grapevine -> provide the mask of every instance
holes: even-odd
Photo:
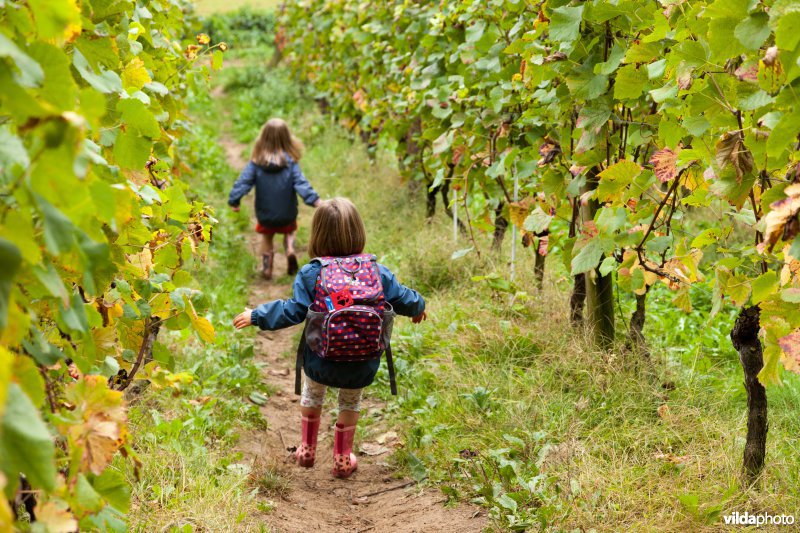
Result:
[[[0,2],[0,79],[0,379],[0,487],[7,498],[0,498],[0,531],[9,528],[17,511],[8,504],[20,495],[28,503],[29,520],[44,531],[123,529],[130,491],[122,474],[107,467],[118,452],[136,461],[129,439],[124,391],[135,378],[168,374],[172,357],[158,338],[159,330],[194,330],[203,341],[214,342],[214,328],[203,315],[208,305],[192,278],[193,265],[205,257],[215,219],[203,202],[194,198],[181,176],[187,171],[174,142],[186,132],[186,94],[204,89],[210,70],[220,68],[225,43],[212,44],[207,34],[194,35],[190,6],[181,0],[33,0]]]

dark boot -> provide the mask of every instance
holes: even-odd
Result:
[[[296,255],[292,253],[287,256],[287,260],[288,264],[287,269],[287,273],[291,276],[295,275],[298,271],[298,261]]]

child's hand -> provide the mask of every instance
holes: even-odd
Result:
[[[314,202],[313,207],[316,208],[320,206],[322,202],[322,200],[323,199],[319,198]]]
[[[238,315],[234,319],[233,324],[236,329],[242,329],[248,326],[252,325],[252,310],[248,309]]]
[[[232,211],[237,212],[241,211],[240,210],[240,206],[230,206],[232,210]]]
[[[412,317],[412,323],[417,324],[423,321],[427,320],[427,313],[423,311],[422,313],[416,316]]]

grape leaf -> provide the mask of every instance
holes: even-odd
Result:
[[[738,131],[726,132],[716,144],[715,160],[718,166],[723,169],[731,165],[735,171],[737,178],[741,179],[742,176],[751,172],[754,166],[754,160],[750,151],[745,147],[742,133]]]
[[[151,141],[146,138],[141,136],[134,131],[123,131],[118,134],[114,146],[113,154],[116,162],[122,169],[143,169],[150,155],[152,145]]]
[[[4,329],[8,323],[8,317],[10,297],[13,280],[22,262],[22,257],[18,248],[12,242],[0,237],[0,330]]]
[[[61,0],[57,1],[47,0],[27,0],[32,12],[40,38],[60,40],[72,33],[80,34],[81,14],[76,0]]]
[[[758,304],[767,299],[770,295],[774,293],[778,286],[778,281],[776,273],[772,271],[768,271],[752,281],[752,304]]]
[[[583,10],[583,5],[575,7],[564,6],[552,10],[550,17],[549,32],[550,38],[555,41],[560,41],[571,42],[578,39]]]
[[[34,487],[50,491],[54,490],[56,481],[55,452],[52,437],[34,405],[16,383],[11,383],[8,388],[4,417],[0,421],[0,468],[10,477],[16,477],[19,472],[24,473]]]
[[[615,80],[614,91],[614,98],[622,100],[639,98],[642,94],[648,82],[648,75],[646,70],[635,65],[625,65],[618,70]]]
[[[79,50],[75,49],[73,52],[73,65],[87,83],[96,90],[104,94],[119,93],[123,90],[122,81],[118,74],[114,71],[110,70],[105,70],[102,66],[99,68],[100,74],[96,74]]]
[[[100,475],[111,461],[115,453],[124,442],[124,434],[126,422],[126,412],[121,392],[109,389],[106,378],[99,375],[86,375],[81,379],[67,386],[64,393],[66,400],[76,408],[64,415],[56,424],[60,432],[68,438],[71,447],[81,451],[81,471]]]
[[[764,43],[769,36],[771,31],[768,25],[769,16],[763,12],[757,12],[745,18],[735,27],[734,34],[738,41],[748,50],[758,50]]]
[[[668,148],[663,149],[655,152],[649,161],[654,167],[654,172],[657,178],[663,183],[671,181],[676,177],[678,172],[676,164],[678,156],[675,152]]]
[[[124,68],[121,75],[122,84],[124,88],[130,90],[130,89],[139,90],[152,81],[151,77],[147,71],[141,58],[137,57],[133,57]]]
[[[603,250],[600,239],[596,238],[588,241],[584,246],[579,249],[577,254],[572,258],[571,265],[571,274],[575,275],[587,272],[597,267],[603,255]]]
[[[45,502],[38,502],[34,510],[37,519],[33,531],[45,531],[48,533],[72,533],[78,530],[78,523],[66,503],[56,500],[49,500]]]
[[[553,218],[542,210],[538,205],[528,216],[523,223],[523,229],[537,235],[542,233],[547,230]]]
[[[800,329],[799,329],[779,339],[778,343],[785,356],[793,360],[795,365],[800,365]]]
[[[77,88],[72,75],[68,57],[57,47],[47,43],[37,42],[31,45],[28,50],[32,58],[36,60],[44,71],[44,82],[41,89],[38,93],[40,99],[53,105],[61,111],[68,111],[73,109],[77,95]]]
[[[121,473],[111,469],[107,469],[99,476],[90,478],[94,489],[98,493],[114,508],[121,512],[128,513],[130,505],[131,490],[123,475]]]
[[[150,111],[141,101],[132,98],[128,99],[120,100],[117,105],[117,111],[121,113],[121,118],[130,131],[137,133],[138,135],[156,139],[161,136],[161,128],[158,122]]]
[[[12,59],[20,71],[15,77],[18,83],[24,87],[37,87],[41,85],[44,79],[44,73],[40,65],[33,59],[22,51],[16,44],[0,32],[0,57],[8,57]]]

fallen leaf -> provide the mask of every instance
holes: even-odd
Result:
[[[657,412],[658,416],[663,419],[666,419],[669,415],[669,408],[667,404],[663,404],[658,407]]]
[[[252,392],[249,396],[250,401],[255,404],[261,406],[265,405],[268,401],[268,397],[260,392]]]
[[[381,435],[376,438],[376,442],[380,444],[385,444],[395,442],[399,440],[396,431],[389,431]]]
[[[680,465],[684,464],[689,461],[689,456],[677,456],[671,453],[656,453],[653,457],[658,460],[663,460],[669,462],[673,464]]]
[[[361,454],[369,456],[377,456],[385,454],[390,452],[390,449],[380,444],[376,443],[362,443],[359,448]]]

